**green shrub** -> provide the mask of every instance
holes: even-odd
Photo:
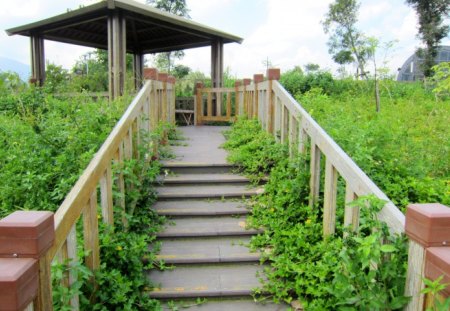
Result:
[[[289,158],[285,148],[271,140],[271,149],[266,148],[267,141],[258,138],[269,134],[262,133],[257,121],[240,119],[227,135],[228,140],[225,146],[230,150],[232,162],[242,165],[245,172],[259,174],[256,168],[266,169],[259,163],[264,163],[264,159],[274,164],[266,172],[270,173],[264,194],[257,197],[252,205],[252,214],[248,219],[249,227],[264,228],[264,232],[251,239],[251,247],[262,252],[262,260],[271,264],[265,270],[266,280],[262,290],[271,294],[275,301],[289,301],[300,299],[307,310],[330,310],[334,309],[351,310],[365,309],[376,310],[400,310],[409,299],[403,296],[407,261],[406,243],[403,236],[391,235],[386,224],[377,220],[375,215],[385,203],[373,197],[362,197],[353,205],[361,207],[361,216],[359,230],[355,233],[339,225],[336,234],[323,239],[322,216],[323,212],[320,204],[313,207],[308,206],[309,184],[309,159],[301,155]],[[277,148],[284,151],[283,156],[272,162],[273,154],[270,150]],[[253,152],[245,152],[250,145]],[[342,214],[342,205],[337,212]],[[385,245],[382,241],[390,243]],[[255,155],[260,150],[261,154]]]

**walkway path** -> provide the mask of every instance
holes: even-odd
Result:
[[[188,304],[195,304],[195,298],[207,298],[207,302],[188,310],[283,310],[287,307],[270,304],[265,305],[254,303],[251,297],[252,290],[260,286],[257,274],[263,269],[259,262],[259,254],[250,252],[246,245],[257,231],[246,229],[245,217],[248,212],[244,201],[249,197],[260,193],[261,189],[250,187],[247,178],[232,173],[233,167],[226,162],[226,152],[219,147],[225,142],[222,132],[227,127],[184,127],[180,129],[186,138],[185,145],[172,147],[177,158],[164,163],[164,170],[171,172],[164,177],[164,185],[157,188],[159,200],[154,207],[159,214],[172,217],[172,222],[157,236],[163,245],[159,257],[169,265],[175,265],[174,270],[156,271],[149,272],[150,279],[161,286],[149,294],[153,297],[168,300],[175,300],[176,304],[183,300],[189,300]]]

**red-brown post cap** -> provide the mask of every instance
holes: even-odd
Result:
[[[176,82],[176,78],[173,76],[168,76],[167,82],[171,84],[175,84]]]
[[[267,69],[267,79],[270,80],[279,80],[280,78],[280,69],[278,68],[269,68],[271,69]]]
[[[264,75],[262,74],[254,74],[253,80],[255,84],[258,83],[263,82],[264,80]]]
[[[435,280],[441,276],[443,276],[441,283],[446,284],[450,284],[450,247],[429,247],[426,251],[425,277],[431,280]],[[444,296],[450,296],[450,286],[447,286],[444,292]]]
[[[55,237],[53,213],[46,211],[17,211],[0,220],[0,249],[0,257],[17,257],[38,258],[52,246]]]
[[[408,205],[406,213],[405,233],[407,234],[409,238],[415,241],[425,247],[438,246],[446,246],[450,245],[450,208],[444,205],[436,203],[431,204],[412,204]]]
[[[155,68],[144,68],[144,79],[151,80],[158,80],[158,70]]]
[[[23,310],[29,303],[33,301],[37,294],[38,286],[38,277],[39,269],[37,260],[29,258],[0,258],[0,311],[10,311]]]
[[[252,80],[248,78],[244,78],[246,79],[243,79],[243,85],[245,86],[250,85],[251,81]]]
[[[158,78],[159,81],[164,82],[168,82],[168,77],[170,76],[166,73],[159,73]]]

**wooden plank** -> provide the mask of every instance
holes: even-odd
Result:
[[[212,117],[213,116],[212,109],[212,93],[208,93],[207,102],[207,115],[208,117]]]
[[[253,86],[255,86],[254,93],[254,105],[253,118],[258,118],[259,116],[259,94],[258,85],[257,83]]]
[[[113,203],[112,180],[112,175],[111,164],[105,169],[104,173],[100,179],[101,206],[102,216],[103,222],[109,225],[114,226]]]
[[[323,212],[323,232],[324,236],[331,235],[335,233],[336,218],[336,208],[337,186],[338,173],[327,157],[326,161],[325,172],[324,201]]]
[[[282,110],[281,125],[281,139],[282,143],[290,143],[288,134],[289,132],[289,124],[290,116],[289,112],[285,106],[281,105],[280,106]]]
[[[234,117],[229,118],[225,116],[213,116],[209,117],[205,117],[201,120],[204,122],[227,122],[235,118],[232,118]]]
[[[321,171],[320,173],[321,152],[319,148],[316,144],[314,140],[312,140],[311,143],[310,169],[310,185],[309,206],[313,208],[318,201],[320,190],[320,177]]]
[[[129,160],[132,158],[133,150],[132,130],[132,126],[130,126],[124,139],[123,148],[123,159],[125,160]]]
[[[51,270],[51,264],[54,254],[48,252],[47,254],[39,259],[39,281],[38,296],[34,304],[34,309],[37,311],[53,311],[52,285]]]
[[[218,92],[216,94],[216,116],[222,116],[221,110],[222,100],[222,93]]]
[[[67,259],[69,259],[68,265],[72,268],[78,264],[77,245],[76,222],[72,228],[67,238],[67,243],[66,241],[67,249]],[[74,269],[70,269],[68,277],[68,286],[71,287],[78,279],[78,273]],[[79,295],[75,294],[70,300],[71,309],[75,311],[79,311]]]
[[[292,115],[290,115],[289,120],[289,134],[288,138],[289,144],[289,154],[291,158],[294,156],[294,150],[298,142],[297,133],[298,135],[298,123],[294,116]]]
[[[345,200],[346,206],[345,204],[344,225],[346,227],[350,226],[353,231],[357,231],[357,230],[359,226],[359,217],[360,211],[359,207],[355,206],[348,206],[348,202],[349,203],[357,199],[357,196],[348,184],[346,186]]]
[[[206,94],[207,93],[231,93],[235,92],[235,88],[203,88],[202,87],[201,92]]]
[[[169,106],[167,94],[167,82],[163,82],[163,87],[161,93],[162,97],[161,95],[162,114],[161,119],[165,122],[170,122],[170,120],[168,120],[168,106]]]
[[[228,93],[226,96],[226,117],[229,118],[231,117],[232,108],[231,101],[232,93]]]
[[[408,304],[404,310],[407,311],[412,311],[423,310],[424,304],[424,296],[421,292],[425,286],[423,281],[425,265],[425,258],[426,250],[423,246],[412,240],[409,240],[408,259],[408,266],[406,283],[405,292],[405,296],[412,297]]]
[[[269,84],[267,92],[268,100],[268,114],[267,112],[268,120],[268,124],[267,128],[268,132],[273,134],[274,132],[274,108],[275,102],[274,104],[275,98],[274,100],[275,95],[273,92],[273,80],[269,80]]]
[[[139,149],[141,145],[141,132],[140,134],[141,126],[141,118],[136,118],[132,124],[132,142],[133,142],[132,146],[133,146],[132,150],[133,158],[135,159],[139,159]],[[141,110],[141,115],[143,115],[143,107]]]
[[[86,253],[85,260],[86,265],[92,272],[100,267],[99,242],[99,238],[97,208],[97,192],[98,191],[94,190],[89,201],[87,205],[83,211],[83,223],[84,245],[84,249]]]
[[[119,144],[119,155],[117,165],[119,169],[116,182],[117,184],[117,188],[120,194],[119,198],[117,199],[116,206],[120,208],[121,210],[121,214],[122,222],[124,225],[127,223],[125,215],[126,208],[125,203],[125,195],[126,193],[124,176],[123,172],[124,166],[124,156],[125,154],[123,144]]]

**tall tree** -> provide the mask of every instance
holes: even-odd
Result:
[[[189,14],[189,10],[187,7],[186,0],[147,0],[146,2],[151,5],[160,10],[174,14],[181,17],[190,18]],[[171,51],[157,54],[155,60],[156,65],[160,70],[165,70],[169,73],[171,72],[175,59],[179,59],[183,58],[185,54],[184,51]]]
[[[365,66],[367,59],[367,41],[363,33],[356,28],[357,16],[360,5],[357,0],[336,0],[329,5],[329,10],[325,17],[325,19],[322,23],[326,34],[331,34],[328,41],[329,51],[335,62],[342,65],[356,62],[357,66],[357,76],[366,76]]]
[[[438,52],[438,47],[441,40],[446,37],[450,29],[449,25],[444,25],[443,22],[445,18],[450,16],[450,0],[406,0],[406,3],[413,7],[416,11],[418,16],[419,22],[418,36],[427,47],[424,49],[419,48],[417,52],[418,55],[423,58],[422,69],[425,77],[430,77],[433,73],[432,68],[435,64],[435,59]]]

